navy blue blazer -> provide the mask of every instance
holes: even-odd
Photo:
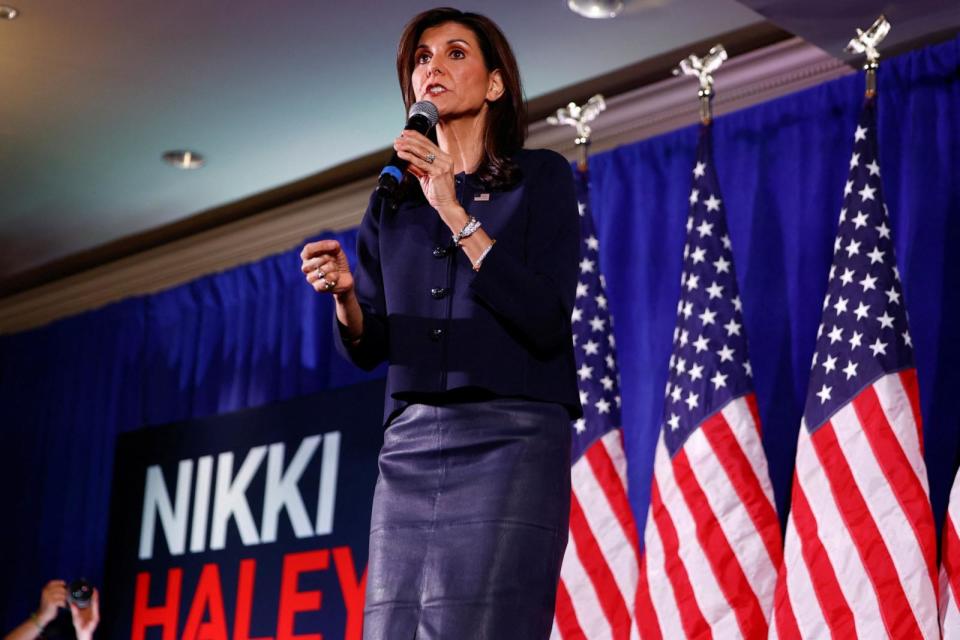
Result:
[[[388,360],[384,423],[417,395],[473,390],[497,396],[516,396],[563,404],[573,420],[581,416],[570,320],[579,272],[579,215],[571,167],[561,155],[549,150],[520,150],[514,158],[523,173],[520,182],[509,190],[489,191],[472,175],[456,175],[458,201],[496,242],[476,273],[464,251],[452,245],[450,230],[437,213],[423,198],[403,200],[396,208],[373,193],[360,226],[357,247],[358,264],[354,265],[355,290],[363,315],[363,334],[358,344],[350,345],[339,322],[338,351],[366,371]]]

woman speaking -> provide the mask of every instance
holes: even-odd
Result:
[[[439,122],[428,136],[408,130],[393,142],[398,156],[410,165],[396,198],[373,194],[358,233],[357,263],[352,269],[340,245],[332,239],[307,244],[302,251],[302,271],[316,292],[334,295],[340,350],[365,370],[388,361],[384,438],[372,511],[363,638],[390,639],[549,638],[560,566],[567,540],[570,488],[570,420],[581,416],[570,323],[578,275],[579,220],[571,170],[565,158],[549,150],[523,150],[526,115],[517,62],[501,30],[485,16],[437,8],[416,16],[405,28],[398,47],[397,70],[405,105],[428,99],[439,110]]]

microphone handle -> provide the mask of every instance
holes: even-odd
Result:
[[[403,175],[410,163],[406,160],[398,157],[395,150],[390,159],[379,175],[377,191],[379,195],[387,197],[394,197],[403,179]],[[430,131],[431,125],[428,119],[419,113],[410,117],[404,129],[413,130],[425,135]]]

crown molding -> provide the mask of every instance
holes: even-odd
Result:
[[[798,38],[791,38],[729,59],[715,74],[713,112],[716,117],[856,72],[843,62]],[[693,78],[675,77],[605,99],[606,109],[591,126],[592,130],[590,150],[595,153],[654,136],[699,122],[698,84]],[[544,120],[530,125],[527,146],[553,148],[574,160],[577,152],[571,128],[550,125]]]
[[[11,333],[37,327],[63,317],[94,309],[131,296],[149,294],[271,255],[287,251],[322,231],[350,228],[359,224],[374,182],[374,175],[342,186],[171,242],[0,299],[0,333]],[[854,72],[851,68],[823,51],[796,38],[791,38],[729,59],[716,74],[714,112],[718,116]],[[607,109],[592,125],[592,152],[602,151],[692,124],[700,119],[695,82],[688,78],[671,78],[607,98]],[[531,125],[526,146],[552,148],[573,160],[576,154],[572,130],[539,121]]]

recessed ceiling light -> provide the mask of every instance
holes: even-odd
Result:
[[[18,17],[20,11],[14,7],[6,5],[0,5],[0,20],[12,20]]]
[[[582,16],[589,18],[611,18],[615,17],[623,10],[624,4],[623,0],[568,0],[567,4],[570,10]]]
[[[163,160],[171,165],[181,169],[196,169],[201,167],[205,164],[205,160],[203,156],[197,152],[186,150],[175,150],[163,153]]]

